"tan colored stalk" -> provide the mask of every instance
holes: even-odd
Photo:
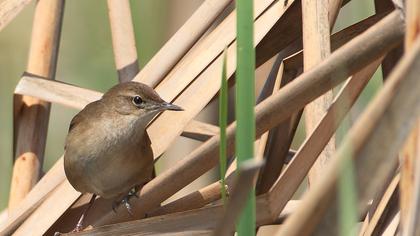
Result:
[[[278,235],[310,235],[318,225],[323,225],[324,215],[331,214],[329,206],[335,200],[336,186],[342,164],[348,158],[354,158],[356,164],[357,176],[356,184],[359,195],[359,210],[363,211],[366,206],[361,205],[373,197],[381,183],[388,175],[397,161],[396,155],[403,142],[408,135],[409,128],[413,127],[417,116],[420,114],[420,102],[417,97],[420,86],[417,76],[420,68],[420,40],[418,40],[410,53],[406,54],[390,76],[384,87],[354,125],[338,151],[337,155],[325,171],[325,175],[304,198],[302,204],[293,216],[287,220]],[[384,19],[402,22],[398,12],[394,11],[391,15]]]
[[[402,232],[406,234],[409,226],[409,216],[411,209],[415,206],[411,205],[415,202],[414,198],[414,194],[416,174],[419,170],[416,170],[416,162],[420,162],[420,118],[418,118],[416,126],[414,127],[401,152],[401,181],[400,188],[401,196],[400,200],[401,210],[401,218]],[[405,49],[407,53],[413,50],[414,43],[416,39],[419,39],[420,15],[420,2],[415,0],[406,0],[406,28]]]
[[[118,74],[118,78],[120,82],[125,82],[131,80],[138,74],[139,70],[137,54],[134,31],[131,14],[130,4],[129,0],[109,0],[107,1],[112,37],[112,41],[114,53],[115,62]]]
[[[9,200],[9,211],[14,209],[24,198],[40,178],[41,174],[46,138],[47,134],[50,104],[35,98],[27,96],[14,96],[15,111],[14,116],[14,154],[16,158],[14,163]],[[42,0],[37,2],[33,23],[32,36],[27,68],[27,72],[39,76],[54,79],[55,75],[64,6],[64,0]]]
[[[205,0],[202,4],[179,30],[171,38],[136,76],[134,80],[145,83],[153,87],[157,85],[172,68],[187,52],[192,46],[205,32],[223,10],[232,0]]]
[[[276,202],[276,208],[273,209],[274,212],[280,212],[296,191],[306,176],[312,165],[344,118],[380,64],[381,60],[377,60],[361,71],[357,73],[349,80],[345,84],[331,105],[329,110],[322,118],[314,130],[301,146],[292,160],[282,173],[279,178],[270,191],[273,202]]]

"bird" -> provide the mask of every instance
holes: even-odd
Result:
[[[181,107],[164,101],[154,89],[143,83],[131,81],[118,84],[107,91],[100,100],[90,103],[71,120],[65,143],[64,162],[64,168],[67,179],[76,190],[82,193],[91,193],[92,197],[87,207],[83,213],[73,231],[78,233],[83,227],[83,219],[95,200],[97,196],[107,199],[115,199],[116,205],[123,203],[132,215],[129,199],[133,196],[140,186],[151,180],[154,161],[150,140],[146,130],[147,126],[157,114],[166,110],[183,111]]]

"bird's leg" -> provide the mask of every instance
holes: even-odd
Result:
[[[78,221],[75,227],[71,232],[78,232],[82,231],[83,227],[83,223],[86,216],[88,212],[92,206],[96,198],[96,194],[93,194],[87,206],[83,211],[83,212]],[[58,236],[62,234],[58,232],[56,232],[55,231],[54,236]]]
[[[133,217],[134,215],[132,209],[132,208],[129,202],[130,196],[128,195],[126,196],[122,199],[121,203],[123,203],[127,210],[130,215],[131,216]]]
[[[74,232],[80,232],[83,228],[83,223],[86,216],[88,212],[92,206],[96,198],[96,194],[92,194],[92,196],[89,202],[87,207],[84,210],[76,225],[76,227],[71,231]]]

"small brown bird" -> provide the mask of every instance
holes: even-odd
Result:
[[[89,205],[80,219],[74,231],[81,231],[84,216],[94,201],[97,195],[107,199],[113,199],[124,204],[131,215],[131,208],[128,201],[133,194],[133,189],[147,182],[151,179],[153,168],[153,156],[150,140],[145,129],[150,121],[160,112],[167,110],[181,111],[180,107],[166,102],[150,87],[144,84],[136,82],[128,82],[116,85],[103,95],[100,100],[90,103],[73,118],[71,122],[65,145],[64,164],[65,172],[69,181],[76,190],[83,193],[92,193],[93,195]]]

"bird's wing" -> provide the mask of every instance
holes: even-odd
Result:
[[[101,100],[100,100],[90,103],[77,114],[73,117],[70,123],[68,133],[69,134],[78,126],[85,123],[84,121],[87,119],[87,115],[86,114],[95,114],[97,113],[98,109],[101,105]],[[65,150],[66,148],[66,144],[64,148]]]

